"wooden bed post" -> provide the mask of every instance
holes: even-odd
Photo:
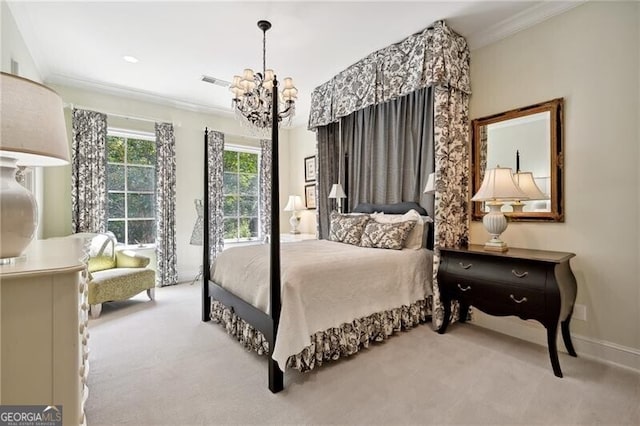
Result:
[[[208,285],[210,278],[210,270],[209,249],[210,245],[209,236],[209,210],[210,212],[208,180],[209,176],[208,153],[208,129],[205,127],[204,142],[204,192],[205,196],[203,202],[203,249],[202,272],[202,321],[205,322],[210,321],[211,301],[208,290]]]
[[[274,394],[284,389],[284,373],[278,366],[276,361],[272,359],[280,316],[281,304],[280,234],[279,211],[279,158],[278,105],[278,81],[274,75],[272,97],[272,158],[271,181],[271,213],[270,258],[270,293],[272,328],[272,338],[269,342],[269,357],[268,361],[269,379],[269,388]]]

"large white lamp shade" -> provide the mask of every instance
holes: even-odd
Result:
[[[549,196],[542,192],[536,183],[532,172],[519,172],[514,174],[514,179],[520,190],[526,194],[528,200],[548,200]],[[511,205],[514,212],[522,212],[525,205],[521,200],[517,200]]]
[[[69,148],[62,101],[56,92],[39,83],[7,73],[0,73],[1,90],[0,95],[1,99],[0,120],[1,124],[0,141],[0,259],[6,259],[20,256],[32,240],[37,226],[37,207],[34,196],[14,179],[18,166],[56,166],[69,164]]]
[[[507,220],[501,210],[504,201],[515,200],[525,200],[529,198],[519,189],[514,180],[512,172],[510,168],[503,168],[499,167],[486,170],[483,181],[480,188],[476,194],[472,197],[471,201],[482,201],[486,203],[490,210],[483,218],[483,223],[491,238],[485,245],[485,250],[492,251],[504,252],[508,250],[506,243],[500,239],[500,235],[507,229]]]
[[[332,199],[336,199],[337,203],[337,208],[339,212],[342,212],[342,199],[347,197],[346,196],[346,195],[341,184],[337,183],[339,184],[333,184],[330,192],[328,198]]]

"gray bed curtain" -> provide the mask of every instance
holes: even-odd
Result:
[[[157,266],[156,281],[157,285],[162,286],[175,285],[178,281],[175,220],[176,214],[176,172],[175,141],[173,125],[169,123],[155,123],[156,143],[156,246]]]
[[[339,157],[340,136],[339,131],[339,123],[336,122],[317,128],[317,148],[318,154],[316,184],[317,182],[317,202],[318,239],[327,239],[329,234],[329,217],[331,209],[328,196],[330,192],[332,185],[338,182],[338,177],[339,169],[338,165],[341,160]]]
[[[224,203],[223,184],[223,175],[224,133],[209,130],[206,134],[207,136],[209,177],[208,175],[209,213],[209,234],[210,248],[209,257],[212,262],[215,259],[218,253],[222,251],[224,246],[224,222],[223,207]]]
[[[107,190],[106,183],[106,151],[107,119],[106,114],[85,110],[73,109],[72,114],[73,143],[72,150],[72,173],[71,182],[72,204],[72,232],[106,232],[106,225]]]
[[[268,242],[271,231],[271,185],[272,153],[272,147],[271,140],[266,139],[264,140],[260,140],[261,151],[259,177],[259,189],[260,193],[259,206],[260,227],[261,237],[263,242]]]
[[[355,112],[341,119],[343,148],[348,154],[348,168],[349,174],[348,191],[349,203],[352,208],[363,202],[381,204],[415,201],[425,207],[433,215],[433,196],[422,194],[429,174],[434,171],[433,91],[430,86],[416,91],[392,101],[370,106]]]

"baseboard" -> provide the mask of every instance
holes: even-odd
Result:
[[[602,340],[592,338],[572,333],[571,338],[578,356],[633,370],[640,373],[640,349],[633,348]],[[490,316],[474,309],[473,318],[473,324],[531,342],[546,346],[546,332],[544,327],[536,321],[531,320],[523,321],[514,317],[498,317]],[[559,351],[566,352],[564,345],[561,341],[560,333],[558,333],[559,342],[557,346]]]
[[[201,269],[197,268],[185,268],[183,269],[179,269],[178,272],[178,283],[191,282],[193,282],[195,278],[199,275]]]

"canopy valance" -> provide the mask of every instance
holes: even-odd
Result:
[[[470,53],[465,39],[451,30],[444,21],[438,21],[432,26],[397,43],[372,53],[335,76],[330,80],[314,89],[311,95],[311,108],[308,126],[310,130],[326,125],[365,107],[395,99],[414,91],[432,85],[439,85],[457,89],[466,94],[471,93],[469,75]]]

